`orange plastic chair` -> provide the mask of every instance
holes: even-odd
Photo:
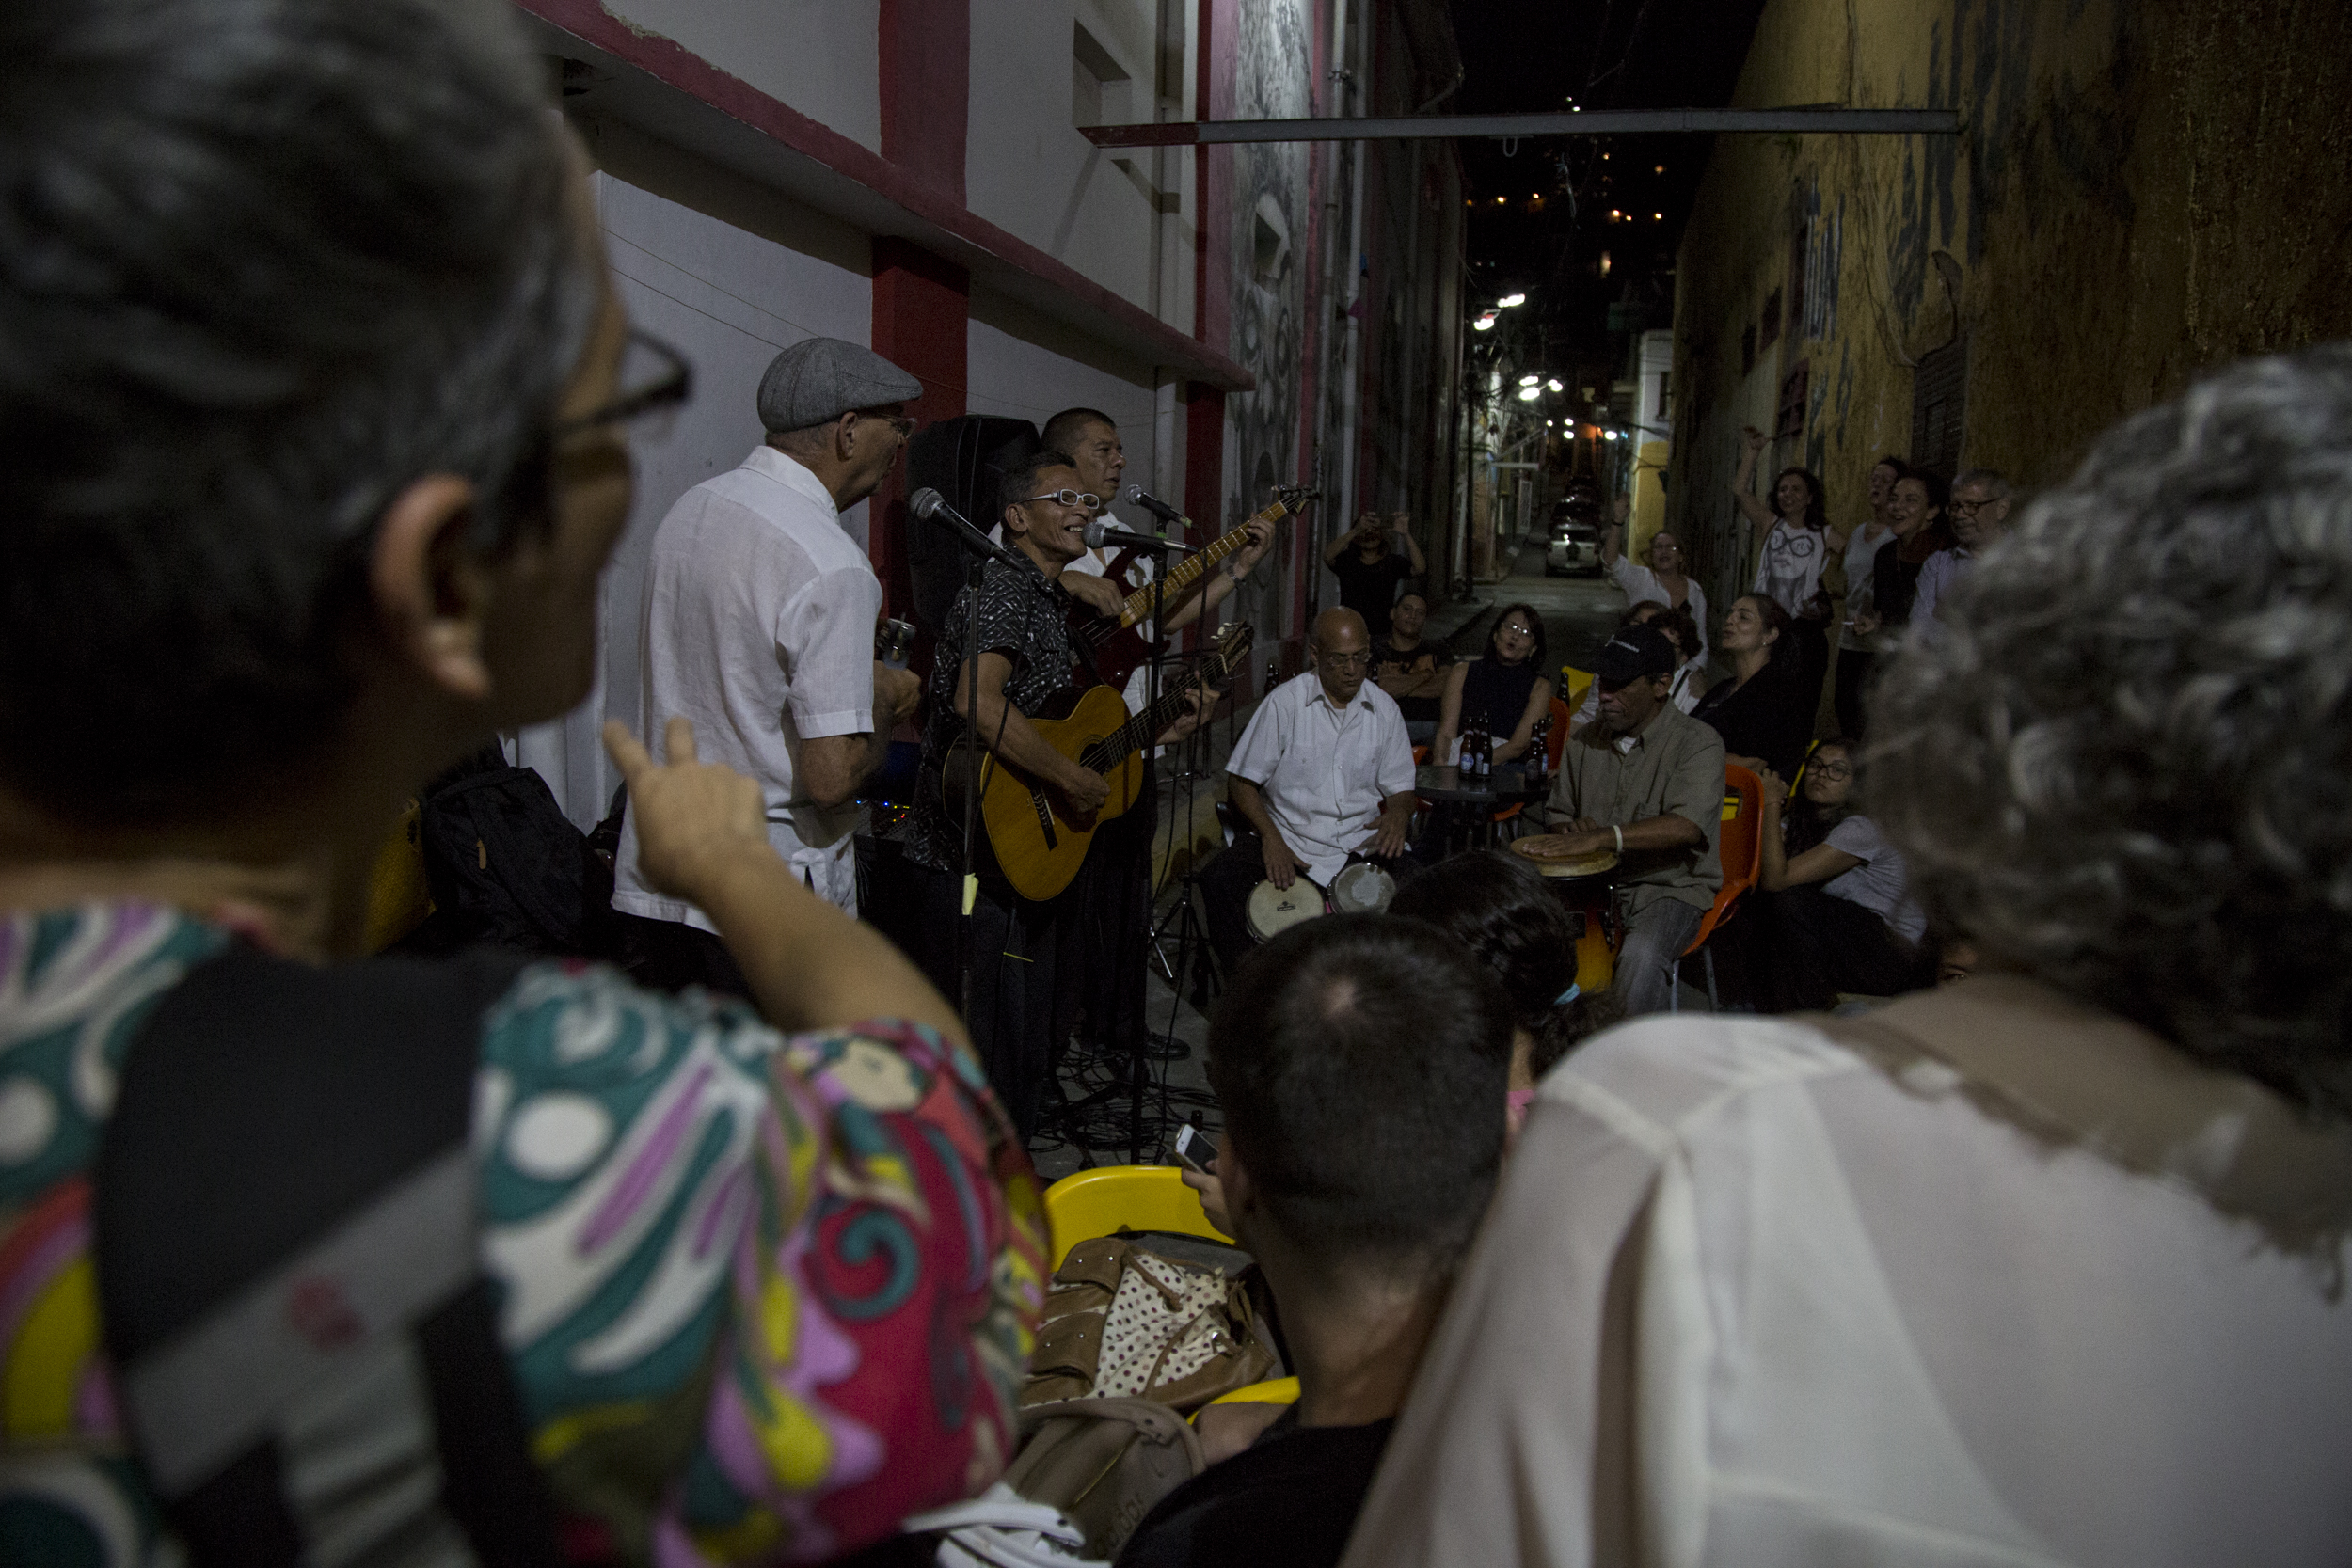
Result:
[[[1726,764],[1724,801],[1719,830],[1719,855],[1724,881],[1696,935],[1680,957],[1702,956],[1710,1008],[1721,1010],[1709,940],[1715,930],[1731,917],[1741,895],[1755,886],[1760,872],[1760,780],[1747,768]],[[1678,1011],[1679,985],[1670,989],[1670,1011]]]

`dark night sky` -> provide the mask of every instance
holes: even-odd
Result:
[[[1607,331],[1609,305],[1629,300],[1652,326],[1669,325],[1672,258],[1710,143],[1705,136],[1526,139],[1506,158],[1500,141],[1462,142],[1468,185],[1473,309],[1515,289],[1531,293],[1526,318],[1513,325],[1525,350],[1560,368],[1622,359],[1626,339]],[[1719,106],[1728,103],[1762,0],[1453,0],[1450,8],[1467,74],[1459,91],[1435,113],[1472,114],[1632,107]],[[1604,251],[1611,261],[1607,277],[1598,272]]]

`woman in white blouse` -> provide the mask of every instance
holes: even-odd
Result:
[[[1965,983],[1908,994],[1864,1017],[1643,1018],[1587,1040],[1546,1075],[1391,1434],[1343,1566],[1676,1564],[2205,1568],[2352,1562],[2352,902],[2343,787],[2352,751],[2352,344],[2237,365],[2102,437],[2069,483],[2042,497],[1876,685],[1865,800],[1936,927],[1978,948],[1982,965]]]
[[[1677,536],[1664,529],[1653,535],[1646,552],[1648,565],[1638,564],[1623,553],[1624,523],[1614,522],[1602,535],[1602,559],[1609,575],[1631,604],[1655,603],[1666,608],[1686,608],[1697,631],[1696,651],[1683,650],[1704,671],[1708,656],[1708,599],[1700,584],[1687,575],[1685,559]]]

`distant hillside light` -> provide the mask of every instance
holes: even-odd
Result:
[[[1653,221],[1662,221],[1662,213],[1659,212],[1653,212]]]
[[[1621,210],[1612,209],[1609,214],[1610,220],[1613,222],[1622,220],[1623,214]]]

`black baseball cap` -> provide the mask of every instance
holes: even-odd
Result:
[[[1678,656],[1670,639],[1653,624],[1642,623],[1619,628],[1600,651],[1594,669],[1598,680],[1618,687],[1640,676],[1669,676],[1678,664]]]

